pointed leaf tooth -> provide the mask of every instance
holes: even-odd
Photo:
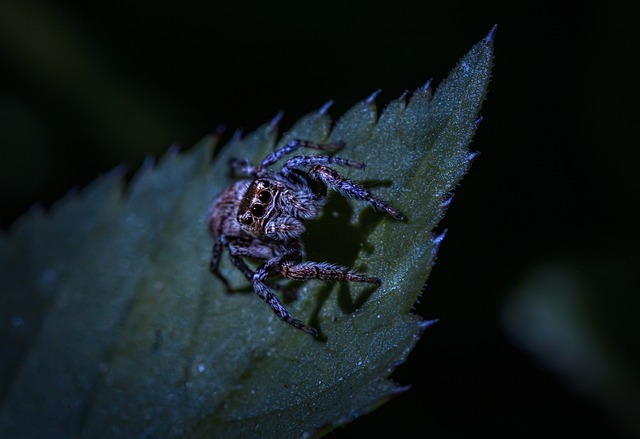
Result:
[[[454,197],[454,193],[450,193],[442,200],[441,207],[441,212],[443,216],[446,214],[449,208]]]
[[[44,214],[46,210],[42,202],[36,202],[29,206],[26,216],[27,215],[40,215]]]
[[[447,232],[446,228],[441,234],[434,236],[433,240],[432,257],[432,263],[435,263],[435,259],[441,244],[445,237]]]
[[[330,100],[322,106],[318,111],[319,114],[321,115],[325,115],[334,103],[333,100]]]
[[[122,163],[117,165],[112,169],[105,174],[105,176],[116,178],[120,178],[120,179],[124,178],[129,171],[130,171],[130,167],[126,163]]]
[[[406,384],[408,385],[396,386],[393,391],[393,396],[395,396],[408,392],[410,389],[411,391],[412,386],[411,384]]]
[[[243,129],[241,128],[237,128],[234,132],[231,138],[229,143],[231,144],[239,142],[242,139],[243,135]]]
[[[268,128],[269,130],[273,130],[277,128],[284,115],[284,110],[280,110],[272,119],[268,124]]]
[[[469,167],[474,162],[481,153],[478,151],[470,151],[467,155],[467,159],[469,163]]]
[[[374,105],[375,103],[376,97],[381,93],[382,89],[379,89],[374,92],[368,97],[366,98],[365,102],[370,105]]]
[[[156,157],[153,155],[147,155],[144,159],[138,171],[142,173],[147,172],[154,168],[156,163]]]
[[[439,319],[432,319],[430,320],[422,320],[419,324],[419,325],[421,332],[423,332],[428,328],[439,322]]]
[[[215,128],[213,131],[213,135],[217,137],[219,137],[223,135],[226,130],[226,124],[222,123],[219,123]]]
[[[180,150],[180,144],[175,142],[173,142],[166,151],[164,155],[163,160],[167,158],[176,156],[179,154]]]

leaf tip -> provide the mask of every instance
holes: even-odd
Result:
[[[495,35],[497,30],[497,24],[495,24],[490,31],[485,37],[483,41],[487,44],[491,44],[493,43],[495,39]]]

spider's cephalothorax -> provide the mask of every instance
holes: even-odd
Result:
[[[228,287],[227,281],[217,270],[223,246],[227,246],[230,260],[253,284],[255,292],[270,306],[277,316],[286,322],[314,336],[319,335],[317,330],[292,317],[269,288],[275,286],[267,283],[267,278],[277,275],[296,280],[317,279],[323,280],[380,283],[380,279],[352,271],[345,267],[325,262],[303,262],[304,250],[299,237],[305,230],[304,221],[318,217],[325,201],[327,188],[337,191],[344,196],[364,201],[398,219],[404,218],[398,210],[376,197],[361,185],[341,175],[328,165],[356,168],[363,168],[364,164],[335,156],[326,155],[290,157],[278,173],[268,168],[282,157],[302,147],[332,152],[341,148],[343,144],[320,144],[299,140],[295,140],[269,154],[257,167],[252,166],[245,160],[231,160],[232,167],[241,170],[254,180],[245,179],[232,183],[211,205],[208,216],[208,225],[214,240],[210,270]],[[266,261],[254,271],[247,266],[243,258],[259,259]]]

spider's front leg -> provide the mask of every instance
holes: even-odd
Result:
[[[397,209],[386,202],[378,198],[361,185],[348,178],[341,175],[333,169],[321,163],[313,165],[309,173],[312,177],[321,181],[330,188],[345,196],[369,203],[375,208],[383,211],[398,220],[404,219],[403,214]]]
[[[261,163],[260,167],[263,168],[267,167],[276,162],[284,156],[292,153],[300,148],[306,148],[332,152],[338,151],[344,147],[344,143],[342,142],[327,144],[320,144],[309,141],[297,139],[292,140],[292,141],[280,148],[275,150],[266,156]]]
[[[283,157],[301,148],[314,149],[329,152],[334,152],[344,148],[344,142],[321,144],[305,140],[295,139],[287,144],[269,153],[262,161],[259,166],[252,166],[248,160],[244,159],[230,158],[229,163],[231,170],[235,169],[240,170],[244,175],[255,177],[264,174],[266,168],[275,163]]]
[[[233,175],[233,170],[235,169],[239,170],[244,174],[248,176],[255,176],[258,170],[258,168],[251,165],[249,161],[245,159],[229,158],[230,175]]]
[[[401,220],[405,218],[400,211],[374,195],[363,186],[348,178],[343,176],[327,165],[335,164],[339,166],[360,169],[364,168],[366,164],[335,156],[323,156],[299,156],[293,157],[286,161],[281,170],[281,173],[286,176],[290,176],[294,170],[301,168],[310,168],[309,174],[313,180],[322,182],[328,187],[338,192],[344,196],[366,202],[370,204],[375,208],[383,211],[390,215],[397,220]]]

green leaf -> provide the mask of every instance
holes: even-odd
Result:
[[[147,162],[124,191],[123,174],[119,169],[102,177],[79,194],[69,194],[48,213],[32,212],[21,219],[7,235],[0,235],[1,292],[0,437],[256,437],[287,437],[320,434],[368,412],[404,390],[387,379],[396,366],[404,360],[428,324],[410,312],[431,269],[439,241],[432,232],[442,217],[451,194],[475,156],[466,149],[477,127],[477,117],[491,74],[493,32],[471,49],[433,95],[428,86],[390,103],[379,117],[372,98],[358,103],[333,125],[324,109],[305,116],[278,140],[275,123],[265,125],[247,137],[234,139],[210,162],[216,139],[208,137],[187,153],[168,152],[156,166]],[[316,339],[281,322],[251,290],[225,257],[220,268],[242,292],[227,294],[208,269],[212,242],[205,225],[206,212],[213,198],[228,185],[228,159],[233,156],[257,161],[269,151],[295,137],[320,142],[345,141],[342,156],[368,163],[366,170],[349,170],[346,175],[361,182],[404,212],[408,219],[400,222],[332,192],[321,218],[309,223],[305,239],[309,260],[336,262],[382,278],[379,289],[352,284],[328,284],[313,280],[300,287],[301,298],[286,305],[294,316],[317,327],[323,336]]]

